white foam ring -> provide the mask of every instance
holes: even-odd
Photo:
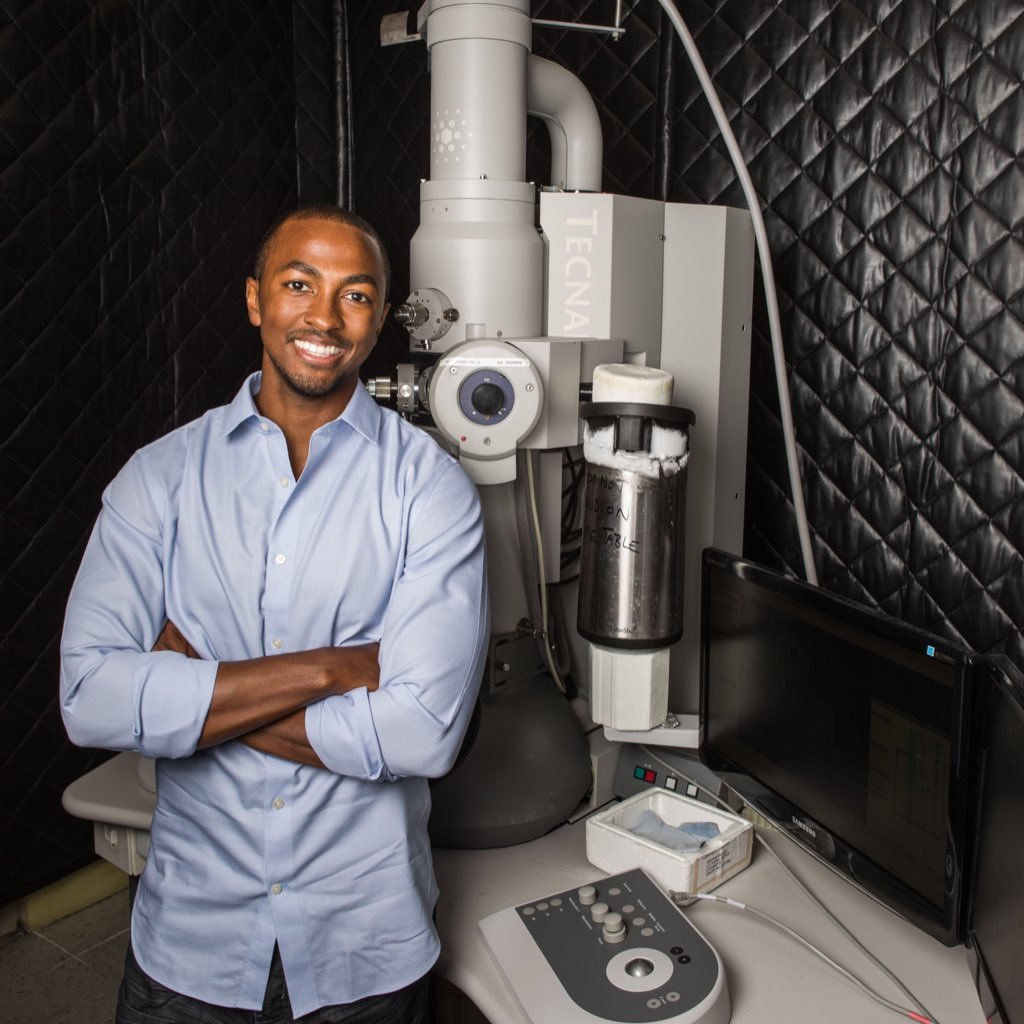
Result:
[[[652,479],[659,479],[672,476],[686,468],[689,458],[688,434],[685,430],[652,423],[650,449],[646,451],[634,451],[616,450],[614,446],[614,425],[610,424],[593,429],[588,421],[584,423],[584,456],[587,463],[621,471],[634,472]]]

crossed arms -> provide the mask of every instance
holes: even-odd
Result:
[[[234,738],[262,752],[318,767],[325,767],[309,742],[305,727],[305,708],[311,703],[361,686],[373,691],[377,689],[379,677],[378,644],[373,643],[345,648],[326,647],[310,651],[219,664],[211,701],[197,747],[202,749]],[[200,657],[175,624],[168,620],[153,647],[153,651],[171,651],[192,658]]]
[[[403,536],[401,575],[352,581],[362,605],[350,601],[339,621],[336,591],[367,563],[363,548],[342,568],[330,557],[333,543],[330,531],[306,569],[310,582],[287,596],[279,586],[271,612],[288,632],[263,635],[268,620],[251,592],[233,598],[234,577],[221,566],[230,564],[244,581],[250,553],[233,539],[259,530],[228,522],[226,554],[214,532],[192,527],[189,561],[170,543],[185,527],[165,528],[166,508],[179,503],[148,480],[131,462],[110,488],[70,597],[62,644],[61,711],[70,737],[77,745],[136,751],[155,758],[181,758],[234,739],[262,752],[367,780],[440,775],[454,759],[470,716],[486,650],[487,607],[482,520],[475,491],[454,464],[438,471],[427,458],[421,471],[432,475]],[[285,635],[286,652],[250,658],[272,640]],[[191,607],[175,595],[195,588]],[[318,646],[330,637],[341,637],[342,646]],[[207,523],[191,508],[189,522]],[[157,483],[177,469],[177,458]],[[261,584],[253,571],[252,589]]]

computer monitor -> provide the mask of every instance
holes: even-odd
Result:
[[[1021,969],[1021,933],[1024,910],[1024,874],[1020,868],[1024,846],[1024,677],[1006,658],[994,658],[981,678],[976,706],[978,787],[976,800],[975,847],[971,876],[968,918],[968,941],[985,1018],[993,1024],[1024,1023],[1024,973]]]
[[[720,551],[704,552],[702,599],[701,759],[735,792],[780,829],[881,902],[950,946],[964,936],[963,880],[970,777],[968,715],[977,659],[966,649],[853,602]]]

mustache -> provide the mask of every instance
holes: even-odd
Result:
[[[294,329],[286,332],[286,341],[291,342],[299,340],[332,345],[347,350],[352,348],[351,344],[339,331],[322,331],[314,329]]]

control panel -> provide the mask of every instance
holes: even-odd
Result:
[[[731,1005],[720,958],[712,946],[641,869],[635,869],[498,912],[479,922],[486,942],[528,1018],[535,1024],[591,1024],[608,1021],[617,1024],[728,1024]]]
[[[614,780],[614,792],[616,796],[624,799],[646,790],[653,786],[704,801],[712,802],[687,780],[694,780],[706,789],[724,798],[728,795],[720,779],[702,764],[696,754],[677,750],[659,750],[660,757],[656,760],[640,745],[625,742],[621,747]]]

